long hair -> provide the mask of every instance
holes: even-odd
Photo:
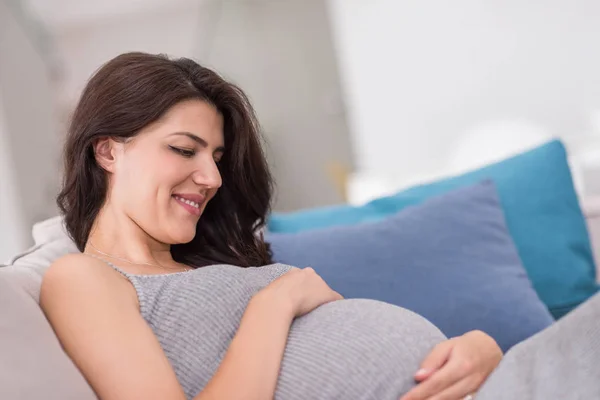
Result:
[[[106,63],[91,78],[84,89],[71,121],[64,148],[64,182],[56,203],[64,215],[66,228],[80,251],[84,249],[94,222],[107,197],[108,183],[107,172],[96,163],[93,146],[98,139],[108,137],[118,141],[123,141],[135,136],[142,129],[157,120],[177,103],[190,99],[199,99],[214,105],[224,119],[224,137],[226,149],[219,168],[224,183],[207,206],[197,225],[195,237],[190,243],[172,245],[171,254],[176,261],[195,267],[218,263],[225,263],[243,266],[260,266],[271,262],[271,250],[257,230],[264,225],[269,212],[273,187],[272,180],[262,148],[258,122],[254,111],[247,97],[239,87],[226,81],[216,73],[187,58],[173,59],[160,55],[133,52],[120,55]]]

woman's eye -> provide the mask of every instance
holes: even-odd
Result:
[[[187,158],[191,158],[192,157],[195,155],[195,150],[187,149],[180,148],[172,146],[169,146],[172,150],[181,155]]]

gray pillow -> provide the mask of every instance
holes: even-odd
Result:
[[[23,400],[39,399],[54,400],[79,400],[96,399],[95,394],[77,368],[63,350],[49,323],[39,306],[36,298],[32,297],[30,292],[39,293],[39,276],[30,269],[10,266],[0,269],[0,343],[0,399]]]

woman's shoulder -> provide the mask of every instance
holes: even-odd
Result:
[[[65,255],[54,261],[51,266],[47,269],[43,277],[41,295],[48,294],[53,295],[53,293],[67,290],[71,293],[84,296],[88,293],[104,294],[110,296],[121,295],[129,297],[135,295],[135,291],[126,278],[103,261],[85,254],[80,253]]]
[[[78,278],[93,277],[97,278],[101,276],[108,277],[118,277],[121,275],[105,262],[95,257],[81,253],[72,253],[60,257],[52,263],[44,275],[44,279],[49,276],[58,275],[74,276]]]

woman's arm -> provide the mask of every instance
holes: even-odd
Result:
[[[342,299],[341,295],[331,289],[311,267],[302,269],[294,268],[272,282],[253,297],[248,306],[235,336],[224,359],[213,378],[196,400],[215,399],[242,400],[264,400],[273,398],[290,326],[294,318],[306,314],[322,304]]]
[[[220,366],[214,376],[196,400],[215,399],[229,399],[260,400],[273,398],[290,326],[294,316],[292,307],[284,303],[279,303],[266,292],[259,292],[250,302],[242,319],[238,330]]]

